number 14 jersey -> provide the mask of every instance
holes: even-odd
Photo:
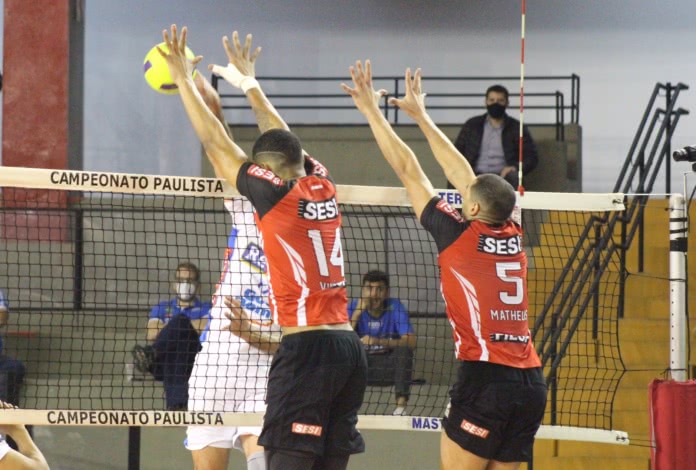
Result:
[[[261,235],[268,264],[270,291],[270,303],[275,323],[281,326],[309,326],[344,323],[348,322],[346,292],[340,230],[341,218],[336,197],[336,188],[325,167],[307,155],[305,163],[307,176],[292,180],[283,180],[272,172],[252,163],[245,163],[238,174],[237,185],[239,192],[250,200],[256,210],[257,224]]]

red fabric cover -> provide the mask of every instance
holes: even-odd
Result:
[[[651,469],[656,470],[691,470],[696,469],[696,452],[694,452],[696,433],[696,381],[692,380],[684,382],[656,379],[649,384],[650,414],[651,454]]]

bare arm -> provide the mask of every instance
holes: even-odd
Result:
[[[0,470],[48,470],[49,467],[45,458],[40,450],[32,439],[24,425],[8,425],[0,425],[0,433],[10,436],[17,443],[18,451],[10,450],[0,461]],[[6,402],[0,401],[0,408],[5,409],[13,409],[16,407]]]
[[[232,187],[236,188],[237,178],[241,165],[247,161],[247,157],[242,149],[233,142],[220,121],[207,106],[197,89],[192,77],[189,63],[185,55],[185,51],[187,31],[186,27],[182,28],[181,37],[177,35],[176,25],[171,26],[171,40],[167,31],[163,31],[163,38],[169,52],[159,51],[163,58],[167,61],[173,81],[177,84],[183,104],[194,129],[204,148],[214,168],[216,168]]]
[[[385,91],[375,92],[372,85],[371,70],[371,63],[367,60],[364,68],[358,60],[355,67],[350,68],[354,89],[342,84],[342,88],[352,97],[359,111],[365,116],[382,153],[405,187],[417,217],[419,218],[426,205],[436,194],[430,182],[421,167],[414,153],[394,131],[379,109],[378,101]]]
[[[12,426],[2,426],[8,430],[7,435],[13,438],[17,444],[19,451],[10,450],[0,462],[0,470],[6,469],[9,470],[49,470],[48,463],[40,450],[35,444],[25,427],[20,425]]]
[[[249,328],[244,333],[241,337],[251,344],[252,344],[260,350],[270,354],[274,354],[278,350],[281,339],[281,332],[271,332]]]
[[[223,126],[226,132],[231,139],[233,139],[233,134],[228,124],[225,119],[222,108],[219,95],[217,92],[203,75],[199,73],[196,73],[193,78],[198,91],[207,106]],[[222,172],[211,159],[211,164],[217,178],[223,178]]]
[[[226,67],[215,65],[210,66],[211,70],[234,86],[244,91],[255,115],[259,129],[262,133],[271,129],[282,129],[289,130],[288,126],[266,96],[255,78],[255,62],[261,51],[261,46],[252,51],[252,34],[247,34],[244,45],[240,43],[238,31],[234,31],[232,35],[232,44],[227,36],[223,36],[223,45],[229,62]]]
[[[259,328],[256,324],[252,322],[242,307],[240,301],[231,297],[225,297],[225,304],[230,310],[225,312],[225,316],[230,320],[229,329],[233,334],[243,339],[256,347],[262,351],[272,354],[276,352],[280,344],[281,338],[281,332],[271,331]]]
[[[448,137],[437,127],[425,110],[425,105],[424,101],[425,95],[421,90],[421,70],[417,69],[412,81],[408,69],[406,73],[407,94],[404,99],[390,98],[390,103],[397,106],[416,122],[425,136],[436,159],[442,168],[448,181],[452,183],[459,192],[463,194],[465,188],[473,182],[476,176],[470,164],[458,150]]]

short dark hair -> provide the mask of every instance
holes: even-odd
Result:
[[[255,142],[252,151],[252,160],[257,161],[264,158],[264,153],[283,157],[280,162],[283,166],[290,167],[302,164],[303,160],[303,154],[302,145],[299,138],[291,132],[283,129],[271,129],[260,135]]]
[[[193,273],[194,275],[194,279],[197,283],[200,279],[200,271],[198,267],[194,264],[192,262],[186,261],[187,262],[182,262],[177,266],[176,271],[183,270],[187,270]]]
[[[389,279],[388,274],[382,271],[378,270],[369,270],[363,277],[362,284],[364,285],[369,282],[380,282],[384,283],[387,288],[389,288]]]
[[[492,218],[497,221],[503,222],[509,218],[513,210],[516,203],[516,196],[515,191],[511,184],[497,174],[482,174],[477,177],[471,189],[477,199],[479,200],[483,210]]]
[[[489,94],[489,93],[493,92],[500,93],[504,94],[506,100],[509,101],[509,93],[506,87],[503,86],[499,84],[496,84],[491,86],[486,90],[486,94],[485,97],[487,98]]]

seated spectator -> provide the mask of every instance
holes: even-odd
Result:
[[[410,395],[413,365],[413,351],[416,347],[416,338],[406,308],[398,299],[388,297],[389,289],[389,279],[387,273],[373,269],[363,276],[361,298],[353,300],[349,305],[348,312],[352,327],[361,338],[368,354],[368,385],[382,385],[393,384],[395,388],[396,405],[393,415],[403,415]]]
[[[0,400],[4,401],[16,406],[19,405],[19,399],[20,389],[24,379],[26,369],[23,363],[18,360],[10,358],[5,354],[3,337],[0,335]],[[5,296],[4,292],[0,289],[0,328],[4,328],[7,326],[9,314],[9,304]]]
[[[454,145],[469,162],[477,175],[487,173],[495,173],[506,179],[516,190],[519,185],[519,121],[511,117],[505,112],[509,102],[509,94],[507,89],[499,84],[487,88],[485,102],[487,113],[470,119],[464,124],[455,141]],[[523,132],[523,175],[530,172],[538,165],[538,157],[535,144],[528,130],[525,125]],[[452,185],[448,181],[448,188],[453,189]]]
[[[197,352],[201,350],[200,335],[208,323],[211,306],[209,302],[204,303],[197,296],[200,285],[200,273],[198,268],[190,262],[183,262],[177,266],[173,289],[176,294],[174,298],[158,303],[151,311],[147,327],[147,341],[152,343],[145,346],[136,346],[133,351],[136,368],[141,372],[150,372],[156,380],[163,382],[165,392],[166,408],[170,410],[186,410],[188,398],[188,382]]]
[[[45,458],[40,450],[33,441],[31,436],[25,426],[21,425],[0,424],[0,433],[7,438],[12,438],[17,445],[17,451],[9,446],[5,439],[0,439],[0,470],[48,470],[49,467]],[[11,409],[16,407],[8,403],[0,401],[0,409]]]

